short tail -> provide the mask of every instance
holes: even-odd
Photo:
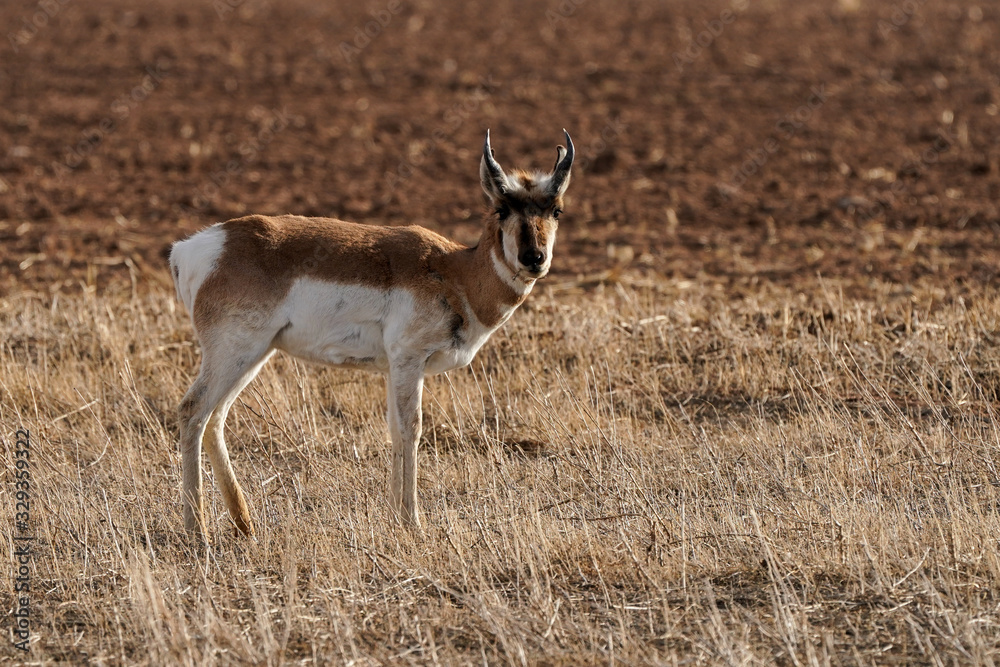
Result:
[[[181,290],[180,274],[177,254],[176,252],[178,243],[175,243],[171,248],[169,260],[170,271],[178,300],[183,303],[190,313],[191,311],[191,306],[186,302]]]

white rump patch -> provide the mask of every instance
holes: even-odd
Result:
[[[224,246],[226,234],[220,222],[212,226],[198,232],[192,236],[173,245],[170,256],[171,270],[179,300],[183,303],[189,313],[193,314],[193,306],[198,290],[215,268]]]

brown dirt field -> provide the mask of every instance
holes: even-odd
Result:
[[[475,240],[481,205],[476,167],[483,131],[490,126],[501,163],[548,166],[564,125],[573,133],[581,153],[554,268],[558,274],[593,273],[623,265],[657,276],[792,283],[801,275],[883,278],[906,285],[926,278],[995,285],[1000,177],[997,8],[941,4],[774,2],[721,3],[501,2],[478,8],[455,2],[394,4],[386,26],[348,61],[341,49],[372,16],[363,8],[204,0],[133,7],[122,2],[68,3],[33,34],[24,30],[37,6],[9,3],[0,12],[7,35],[0,78],[0,230],[4,290],[53,289],[114,276],[161,274],[168,243],[208,223],[250,212],[318,215],[389,224],[420,223],[467,242]]]
[[[4,436],[4,508],[13,507],[14,430],[29,425],[37,438],[34,648],[26,656],[3,642],[0,662],[139,664],[813,664],[993,664],[1000,646],[1000,469],[996,408],[1000,378],[1000,4],[912,1],[821,0],[464,2],[389,0],[354,5],[268,0],[53,1],[0,3],[0,433]],[[296,213],[391,225],[420,224],[468,244],[476,240],[483,211],[477,168],[486,127],[502,166],[549,168],[566,127],[579,149],[550,277],[469,369],[428,383],[420,482],[428,529],[424,540],[392,528],[385,513],[384,387],[363,376],[277,358],[243,396],[228,425],[234,461],[262,527],[259,542],[233,540],[212,489],[213,549],[194,558],[181,528],[175,409],[199,362],[189,323],[172,296],[165,260],[170,243],[208,224],[247,213]],[[13,593],[2,583],[3,629],[12,626]]]

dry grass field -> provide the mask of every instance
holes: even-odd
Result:
[[[609,0],[353,3],[180,0],[63,2],[0,5],[0,383],[0,536],[10,555],[0,586],[2,664],[288,665],[994,665],[1000,652],[1000,278],[1000,51],[1000,8],[994,3],[855,1],[620,2]],[[468,368],[427,380],[418,482],[425,524],[422,535],[397,527],[389,513],[385,383],[378,375],[310,366],[278,354],[241,396],[228,420],[227,441],[258,526],[254,540],[235,537],[210,472],[206,481],[210,547],[197,550],[182,530],[176,406],[198,370],[200,351],[163,261],[170,243],[209,223],[247,212],[318,214],[380,224],[421,224],[469,244],[479,230],[478,152],[487,126],[503,166],[548,166],[565,126],[580,148],[550,275]],[[24,526],[17,518],[18,428],[30,429],[30,511]],[[380,15],[386,24],[356,53],[340,48]],[[32,631],[26,652],[14,646],[25,597]],[[22,536],[35,537],[18,593]]]
[[[998,526],[996,382],[1000,372],[1000,305],[994,297],[880,286],[871,300],[846,300],[837,285],[821,282],[798,292],[764,286],[737,299],[710,285],[635,285],[619,281],[588,290],[554,283],[501,332],[470,369],[429,381],[420,481],[427,522],[425,536],[410,535],[390,522],[385,496],[388,464],[382,380],[362,373],[316,369],[278,356],[233,410],[229,435],[261,529],[256,541],[237,540],[214,490],[209,508],[215,545],[207,554],[193,554],[180,527],[174,406],[198,362],[188,323],[164,288],[138,295],[126,288],[74,298],[16,298],[3,304],[2,405],[4,423],[33,426],[37,551],[32,583],[37,660],[133,664],[429,663],[626,664],[990,664],[1000,644],[996,591]]]

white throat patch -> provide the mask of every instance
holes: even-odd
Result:
[[[526,279],[516,275],[506,263],[501,260],[494,247],[490,252],[494,268],[498,276],[514,290],[518,295],[525,295],[530,291],[534,283],[534,279]]]

